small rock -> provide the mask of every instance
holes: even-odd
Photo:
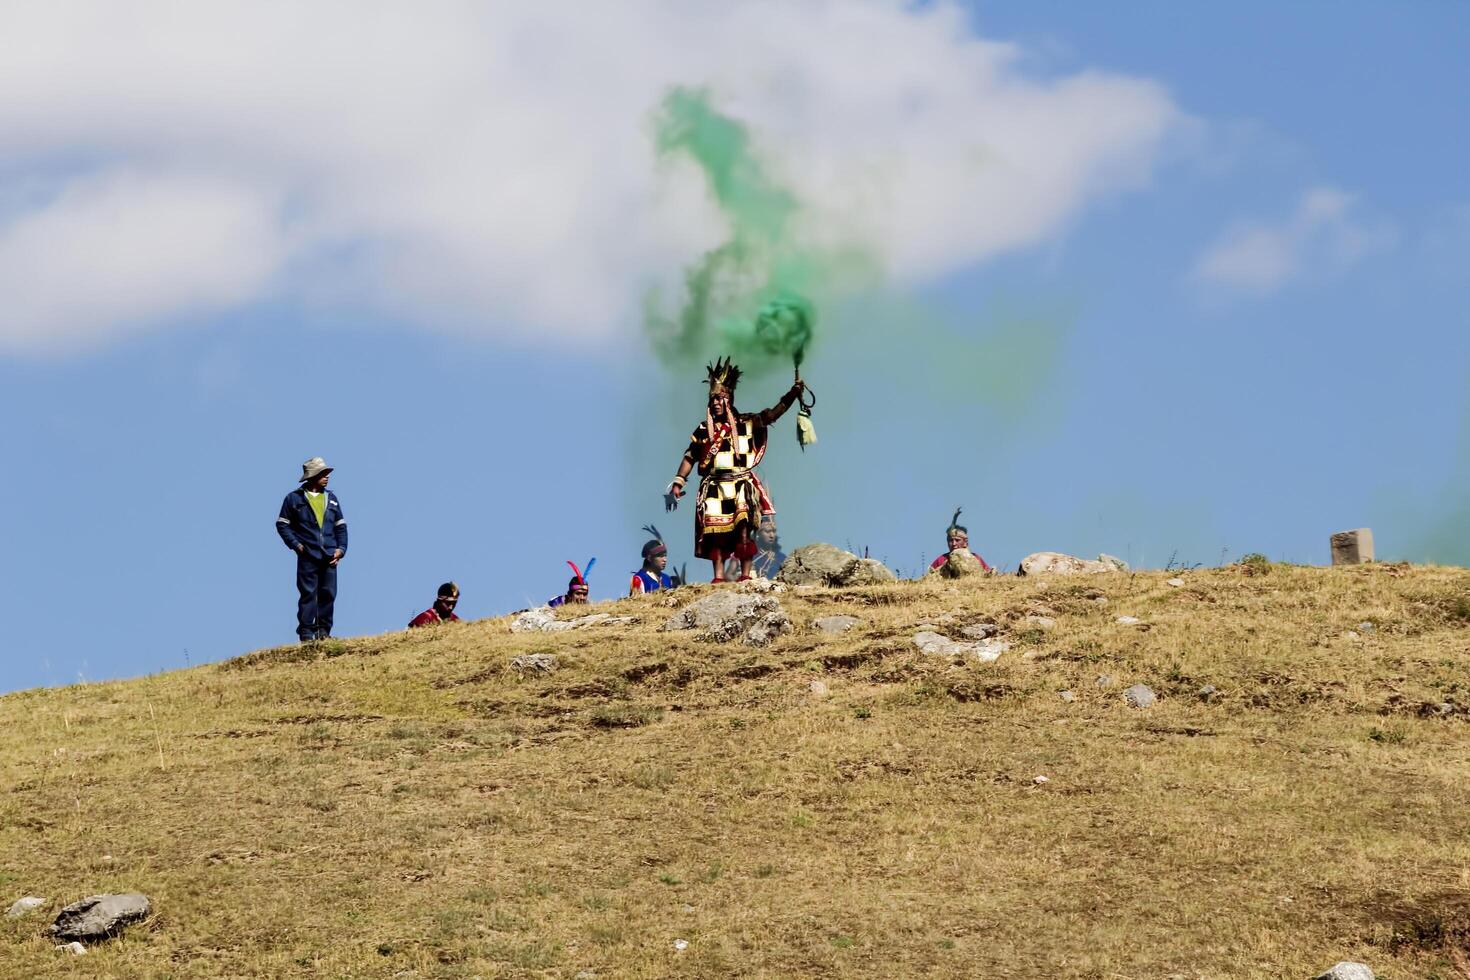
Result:
[[[1032,780],[1033,784],[1040,785],[1044,785],[1050,781],[1048,777],[1044,775],[1037,775]]]
[[[953,613],[946,612],[935,619],[935,624],[946,625],[953,624],[956,618]]]
[[[596,980],[597,974],[590,970],[582,970],[575,974],[574,980]]]
[[[1128,615],[1123,615],[1116,618],[1116,623],[1123,625],[1138,625],[1141,621],[1139,618]]]
[[[517,656],[510,659],[510,665],[513,669],[525,673],[550,673],[557,668],[557,659],[553,654],[545,653],[534,653]]]
[[[995,639],[987,639],[974,642],[958,642],[936,632],[925,630],[915,634],[914,643],[923,652],[930,655],[951,656],[972,656],[983,662],[993,662],[1011,647],[1009,643]]]
[[[982,662],[993,662],[1011,648],[1009,643],[996,639],[986,639],[973,644],[973,655]]]
[[[860,558],[837,583],[843,587],[882,584],[897,581],[897,575],[876,559],[866,558]]]
[[[961,653],[966,646],[932,630],[921,630],[915,634],[913,640],[918,649],[927,654],[945,655]]]
[[[964,626],[958,631],[963,635],[975,640],[985,639],[998,633],[999,629],[995,624],[986,623]]]
[[[756,577],[738,584],[738,591],[749,593],[769,593],[780,594],[786,592],[786,585],[763,577]]]
[[[1218,692],[1217,688],[1212,684],[1206,684],[1199,689],[1197,693],[1200,698],[1204,700],[1210,700],[1217,696]]]
[[[15,902],[6,913],[8,918],[19,918],[46,904],[47,899],[33,896],[25,896]]]
[[[835,615],[819,618],[812,623],[815,627],[825,633],[839,635],[847,632],[860,622],[856,617],[845,615]]]
[[[73,941],[68,943],[54,946],[55,951],[64,951],[74,955],[84,955],[87,951],[81,942]]]
[[[1107,605],[1109,603],[1109,599],[1105,596],[1098,596],[1092,600],[1096,605],[1103,606]]]
[[[829,689],[827,684],[820,680],[812,680],[809,686],[810,693],[815,697],[820,698],[828,697]]]
[[[1147,686],[1140,683],[1128,688],[1124,693],[1125,699],[1130,706],[1136,708],[1147,708],[1155,703],[1156,697],[1153,691]]]
[[[129,924],[144,918],[151,912],[151,903],[147,897],[138,893],[92,895],[62,908],[50,929],[51,934],[62,940],[98,940],[115,935]]]
[[[1361,641],[1360,635],[1354,631],[1348,631],[1345,635],[1345,639],[1350,642],[1357,642]]]
[[[1061,700],[1067,703],[1075,702],[1077,698],[1076,694],[1070,690],[1063,690],[1058,693]]]
[[[1175,577],[1167,580],[1166,584],[1172,587],[1181,587],[1185,584],[1182,578]]]
[[[548,607],[541,607],[520,612],[510,624],[510,632],[519,633],[556,630],[560,628],[554,612]]]
[[[1027,615],[1026,621],[1044,630],[1050,630],[1056,626],[1056,621],[1053,617],[1038,615]]]
[[[1314,980],[1375,980],[1375,975],[1371,968],[1364,964],[1352,961],[1341,961],[1323,973],[1317,976]]]
[[[1121,559],[1107,554],[1099,554],[1097,560],[1099,562],[1113,567],[1116,571],[1125,573],[1131,570],[1129,565]]]
[[[1103,674],[1098,676],[1096,679],[1096,685],[1100,687],[1111,687],[1115,682],[1114,678],[1110,675]]]
[[[673,943],[674,950],[682,951],[688,948],[689,944],[687,940],[683,939],[676,939]]]
[[[1436,712],[1441,716],[1446,716],[1454,714],[1457,710],[1456,705],[1450,702],[1441,702],[1436,707]]]
[[[1362,634],[1366,635],[1370,635],[1376,632],[1376,625],[1370,621],[1365,621],[1357,624],[1357,631]]]

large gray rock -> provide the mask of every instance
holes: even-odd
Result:
[[[849,571],[842,578],[837,584],[844,586],[856,586],[880,584],[897,581],[897,575],[876,559],[866,558],[859,558]]]
[[[789,585],[832,585],[849,572],[858,559],[856,555],[826,543],[817,543],[802,547],[791,554],[783,564],[777,575],[778,580]]]
[[[1019,570],[1020,575],[1054,574],[1059,575],[1110,573],[1118,573],[1121,569],[1113,561],[1091,560],[1054,552],[1038,552],[1027,556],[1022,560]]]
[[[808,585],[838,587],[865,585],[896,581],[896,576],[880,562],[867,558],[860,558],[852,553],[825,543],[817,543],[800,548],[789,556],[776,576],[779,581],[792,586]]]
[[[1325,972],[1317,976],[1314,980],[1375,980],[1375,973],[1365,964],[1352,961],[1341,961]]]
[[[661,631],[699,630],[698,639],[714,642],[730,642],[738,639],[750,646],[763,646],[791,629],[792,624],[780,601],[773,596],[721,590],[690,603],[661,627]]]
[[[65,942],[74,941],[90,942],[105,939],[117,934],[128,925],[146,917],[151,912],[151,903],[147,897],[138,893],[91,895],[62,909],[50,929],[53,936]]]

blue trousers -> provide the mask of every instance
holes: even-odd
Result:
[[[334,606],[337,584],[337,568],[325,559],[299,554],[297,567],[298,609],[298,636],[304,640],[330,636],[333,623]]]

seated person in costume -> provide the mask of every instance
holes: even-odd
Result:
[[[701,478],[696,497],[695,532],[695,556],[712,561],[715,583],[726,581],[726,559],[733,556],[740,562],[740,580],[753,578],[752,565],[759,550],[753,533],[761,517],[775,513],[773,502],[755,471],[765,454],[769,426],[786,413],[806,386],[798,379],[776,405],[758,413],[740,413],[732,400],[742,372],[726,358],[707,367],[708,398],[706,419],[695,429],[674,478],[665,494],[666,509],[673,510],[684,493],[688,475],[697,468]]]
[[[980,564],[983,571],[990,572],[991,568],[980,555],[970,548],[968,529],[959,525],[958,520],[962,512],[962,508],[957,508],[946,532],[948,550],[933,561],[930,566],[931,570],[941,567],[948,560],[950,553],[959,550],[969,551]]]
[[[459,598],[459,588],[455,582],[446,582],[439,587],[436,599],[432,606],[412,619],[408,624],[409,628],[428,626],[444,622],[458,622],[459,618],[454,611]]]
[[[764,515],[755,536],[758,552],[753,562],[753,571],[757,576],[769,579],[774,579],[787,557],[781,548],[774,515]]]
[[[636,595],[675,588],[674,578],[664,572],[668,564],[667,549],[655,525],[647,525],[643,530],[652,534],[652,538],[645,543],[642,549],[642,567],[633,574],[630,584],[629,596]]]
[[[587,604],[589,593],[587,578],[596,562],[596,557],[588,562],[585,573],[579,569],[575,563],[568,560],[567,564],[572,568],[574,575],[569,581],[566,593],[548,600],[547,606],[554,608],[569,604]]]

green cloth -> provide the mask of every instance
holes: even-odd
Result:
[[[317,493],[307,492],[306,496],[309,504],[316,518],[319,528],[324,527],[324,522],[327,497],[325,493]]]

